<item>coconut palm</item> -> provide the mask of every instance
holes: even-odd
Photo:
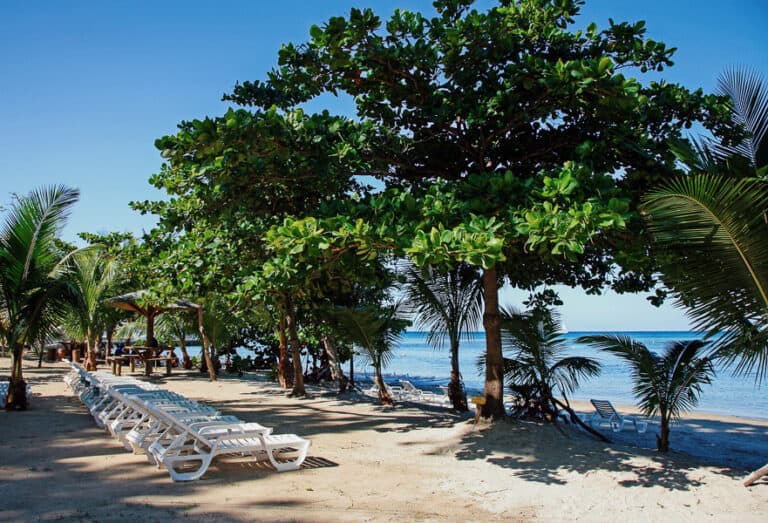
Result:
[[[737,372],[755,371],[757,380],[762,381],[768,369],[768,219],[768,89],[763,79],[754,73],[731,70],[720,78],[720,92],[731,97],[734,122],[744,126],[748,134],[745,140],[733,146],[716,144],[704,149],[713,153],[699,159],[699,163],[684,160],[690,168],[691,176],[670,183],[648,194],[644,200],[644,208],[655,244],[659,251],[664,283],[671,289],[679,305],[687,309],[695,328],[707,331],[713,345],[728,363],[735,363]],[[747,479],[749,484],[768,471],[768,464]],[[701,174],[714,172],[722,175]]]
[[[559,316],[556,312],[545,309],[535,309],[523,312],[511,307],[501,309],[501,327],[502,345],[506,355],[504,359],[505,378],[511,390],[523,398],[522,415],[540,414],[553,421],[560,407],[565,406],[556,399],[556,394],[565,397],[578,388],[580,380],[596,376],[601,372],[600,363],[593,359],[579,356],[564,356],[567,346],[562,330]]]
[[[101,336],[114,316],[114,308],[104,305],[104,300],[112,296],[118,284],[121,273],[117,268],[117,263],[114,258],[107,256],[99,246],[93,246],[75,253],[71,258],[66,277],[74,293],[75,302],[70,309],[66,323],[70,335],[86,340],[87,346],[85,364],[87,370],[95,370],[99,343]]]
[[[424,273],[412,265],[407,266],[404,271],[406,276],[405,299],[409,305],[409,312],[413,315],[415,327],[428,330],[427,342],[436,349],[444,347],[447,340],[449,345],[451,365],[451,379],[448,390],[454,408],[461,411],[467,411],[467,400],[461,377],[459,365],[459,347],[462,339],[471,339],[472,330],[480,324],[483,308],[483,289],[477,269],[465,264],[460,264],[442,273],[431,269]]]
[[[179,312],[167,312],[159,318],[156,327],[156,331],[161,339],[171,339],[177,342],[182,353],[182,367],[185,369],[192,369],[192,363],[186,348],[186,341],[188,337],[197,335],[197,327],[194,322],[194,318],[189,313]]]
[[[378,388],[379,400],[385,405],[391,405],[393,401],[387,390],[382,374],[382,369],[387,366],[392,356],[391,348],[400,341],[403,332],[410,322],[400,317],[400,309],[398,305],[377,307],[372,306],[360,309],[344,308],[338,308],[333,316],[333,322],[334,326],[344,331],[347,337],[363,350],[363,354],[374,368],[374,382]]]
[[[22,373],[22,360],[24,347],[44,338],[53,331],[60,320],[71,297],[70,289],[62,276],[68,255],[57,248],[54,240],[69,211],[80,195],[77,190],[60,186],[54,186],[34,191],[26,196],[19,197],[10,208],[0,234],[0,335],[9,346],[12,356],[12,367],[6,409],[26,409],[26,387]]]
[[[669,448],[670,421],[679,417],[681,412],[690,410],[696,406],[703,386],[710,383],[715,372],[712,358],[703,356],[707,343],[700,340],[673,342],[667,345],[661,355],[654,354],[643,344],[625,336],[617,335],[582,336],[577,342],[588,344],[621,358],[629,364],[634,384],[633,391],[639,403],[640,408],[646,416],[660,415],[660,433],[657,437],[657,447],[660,452],[666,452]]]

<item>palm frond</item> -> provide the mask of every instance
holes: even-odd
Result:
[[[664,281],[677,296],[677,305],[686,307],[696,329],[709,331],[719,346],[737,358],[741,348],[745,357],[741,359],[741,370],[746,371],[757,367],[759,378],[767,371],[768,360],[765,354],[768,325],[768,246],[768,229],[764,218],[768,210],[768,183],[752,180],[739,180],[699,175],[676,180],[646,196],[644,202],[650,228],[664,256],[660,257]]]
[[[720,94],[727,96],[732,100],[732,114],[735,122],[744,126],[749,135],[743,142],[731,147],[719,146],[720,152],[726,154],[735,154],[746,157],[756,169],[768,165],[768,86],[763,78],[756,70],[729,68],[718,78],[718,89]]]

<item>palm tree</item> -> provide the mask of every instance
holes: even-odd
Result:
[[[185,369],[192,369],[192,363],[186,348],[186,341],[189,336],[197,334],[197,328],[188,313],[178,312],[167,312],[159,318],[156,327],[156,331],[161,338],[166,339],[171,339],[177,342],[182,353],[182,367]]]
[[[58,185],[34,191],[26,196],[19,197],[10,209],[0,233],[0,335],[10,348],[12,356],[12,367],[6,409],[26,409],[26,387],[22,373],[22,359],[25,346],[43,338],[54,329],[61,318],[71,295],[62,274],[68,256],[56,248],[54,240],[70,209],[80,196],[77,190]]]
[[[563,407],[567,408],[567,396],[577,389],[581,379],[597,376],[601,371],[599,362],[590,358],[577,356],[564,356],[567,346],[563,335],[559,316],[556,312],[545,309],[534,309],[525,313],[511,307],[501,309],[501,325],[502,347],[512,356],[504,358],[505,377],[512,391],[523,397],[525,403],[522,407],[526,414],[542,414],[546,419],[555,420],[559,408]],[[556,392],[566,400],[565,406],[555,397]]]
[[[369,361],[374,369],[374,381],[378,388],[380,401],[385,405],[391,405],[393,401],[387,390],[382,374],[382,369],[387,366],[392,356],[391,348],[400,341],[403,333],[410,322],[400,317],[400,309],[399,305],[377,307],[371,306],[362,309],[338,308],[332,320],[335,327],[340,329],[357,345],[363,350],[363,354]]]
[[[669,450],[669,427],[671,419],[678,418],[681,412],[691,410],[697,405],[702,389],[702,385],[709,384],[715,373],[712,358],[701,356],[707,343],[700,340],[669,343],[661,355],[654,354],[643,344],[621,335],[582,336],[577,342],[588,344],[615,355],[629,363],[634,384],[633,391],[639,402],[639,406],[646,416],[660,415],[660,433],[657,437],[657,448],[661,453]]]
[[[405,298],[409,304],[417,328],[428,330],[427,342],[436,349],[444,347],[447,338],[450,350],[451,368],[451,380],[448,388],[453,407],[460,411],[468,411],[466,393],[464,389],[459,366],[459,348],[462,338],[471,339],[471,331],[480,324],[483,308],[483,291],[482,282],[476,268],[465,264],[460,264],[445,272],[437,272],[430,269],[424,274],[411,264],[405,270],[406,279]]]
[[[104,300],[113,295],[121,273],[117,268],[117,263],[113,258],[106,256],[98,246],[93,246],[75,253],[71,258],[70,269],[67,273],[67,279],[74,292],[76,301],[70,309],[68,323],[74,330],[73,334],[78,334],[80,338],[84,338],[87,344],[85,365],[87,370],[95,370],[98,350],[97,346],[102,334],[107,328],[113,315],[114,308],[108,307],[103,304]]]
[[[683,154],[679,157],[688,166],[691,176],[665,185],[645,196],[644,207],[659,256],[664,283],[672,290],[678,305],[687,308],[696,329],[707,330],[715,348],[727,363],[735,363],[737,372],[755,371],[759,383],[768,370],[768,87],[762,77],[754,72],[731,69],[720,77],[719,92],[731,98],[733,120],[747,132],[745,139],[733,145],[708,141],[696,149],[703,154]],[[746,485],[768,472],[768,464],[747,478]]]

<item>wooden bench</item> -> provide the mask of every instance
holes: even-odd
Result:
[[[123,375],[121,374],[122,364],[127,360],[122,356],[111,356],[106,359],[106,363],[111,364],[112,370],[113,375],[119,376]]]
[[[146,365],[152,365],[156,362],[165,362],[166,375],[171,375],[172,363],[173,358],[169,357],[154,357],[150,358],[143,359]]]

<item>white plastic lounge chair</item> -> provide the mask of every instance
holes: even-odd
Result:
[[[633,416],[626,416],[619,414],[609,400],[599,400],[591,399],[590,401],[595,409],[595,413],[587,420],[591,426],[604,424],[608,424],[613,432],[621,432],[628,423],[631,423],[637,433],[641,434],[645,432],[647,428],[647,421],[643,420],[639,420]]]
[[[195,426],[174,418],[170,414],[149,407],[153,415],[165,419],[170,422],[177,433],[168,446],[163,445],[160,440],[155,441],[148,449],[156,461],[165,465],[174,481],[187,481],[199,479],[206,471],[215,456],[225,454],[247,455],[254,453],[264,453],[277,471],[297,470],[303,462],[311,442],[293,434],[270,435],[269,430],[256,424],[237,424],[205,426]],[[297,450],[298,456],[295,460],[286,462],[278,461],[277,457],[285,450]],[[201,466],[189,472],[181,472],[175,467],[190,462],[199,462]]]
[[[450,403],[450,401],[447,395],[438,395],[433,392],[420,389],[414,386],[410,381],[404,380],[400,380],[403,389],[410,400],[438,405]]]

